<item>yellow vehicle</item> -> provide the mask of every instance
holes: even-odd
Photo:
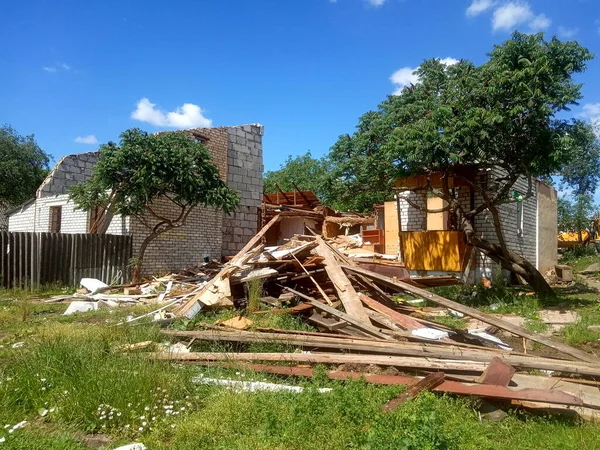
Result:
[[[557,238],[558,240],[558,249],[567,249],[576,247],[596,245],[597,248],[600,244],[600,238],[599,234],[600,226],[600,211],[598,215],[590,220],[591,225],[589,229],[585,229],[579,232],[575,231],[571,231],[559,234]]]

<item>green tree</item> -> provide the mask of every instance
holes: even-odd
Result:
[[[572,124],[565,139],[567,152],[567,157],[565,157],[564,165],[560,171],[561,181],[561,187],[570,189],[572,194],[568,195],[572,200],[566,198],[562,199],[562,205],[559,211],[559,226],[563,227],[568,224],[568,230],[579,232],[580,240],[582,239],[581,232],[590,227],[590,219],[595,213],[595,208],[592,197],[598,186],[600,179],[600,143],[591,124],[576,119]]]
[[[310,150],[306,154],[293,157],[290,155],[280,169],[273,171],[267,171],[264,176],[264,192],[268,194],[278,192],[277,185],[284,191],[293,191],[295,186],[303,190],[312,190],[321,201],[326,201],[327,193],[325,186],[325,182],[327,175],[327,162],[323,159],[317,159],[312,157]]]
[[[521,201],[532,195],[532,190],[516,194],[514,187],[518,179],[524,177],[532,184],[532,177],[548,176],[557,173],[567,152],[567,132],[574,126],[569,122],[555,118],[558,112],[567,110],[581,97],[579,84],[574,83],[572,76],[585,70],[586,62],[593,57],[588,50],[575,42],[562,42],[555,38],[549,41],[544,40],[543,34],[529,35],[515,32],[510,40],[493,48],[488,61],[479,66],[465,60],[449,67],[436,59],[425,61],[416,71],[420,82],[404,88],[399,95],[390,96],[374,111],[362,117],[354,135],[340,137],[330,156],[344,166],[338,177],[350,193],[368,189],[385,194],[395,177],[440,172],[443,186],[440,190],[429,183],[422,189],[445,200],[449,208],[456,212],[468,242],[505,268],[523,277],[539,292],[551,294],[552,290],[532,264],[508,248],[503,234],[498,207],[502,204]],[[478,194],[482,201],[472,209],[459,202],[447,184],[450,177],[460,179]],[[474,218],[487,210],[492,215],[498,243],[481,238],[474,230]],[[487,186],[464,176],[464,167],[499,168],[504,174]]]
[[[591,218],[596,214],[596,207],[594,204],[592,194],[582,194],[580,195],[570,195],[574,199],[570,201],[569,197],[562,197],[558,199],[558,223],[559,231],[563,232],[572,231],[579,232],[580,236],[579,239],[582,240],[581,232],[590,227]]]
[[[134,266],[133,277],[135,281],[139,280],[147,246],[158,236],[173,229],[184,226],[191,211],[198,206],[221,208],[226,213],[231,213],[239,203],[239,193],[228,188],[225,182],[220,179],[217,167],[212,164],[210,154],[202,143],[196,142],[181,132],[149,134],[138,129],[130,129],[120,134],[120,145],[110,142],[100,147],[99,161],[94,168],[93,176],[85,183],[71,187],[70,196],[79,208],[88,211],[101,207],[122,215],[134,217],[147,227],[149,232],[142,243]],[[158,200],[172,203],[171,208],[157,207]],[[166,211],[174,208],[178,212],[176,216],[167,215]]]
[[[48,165],[50,158],[39,146],[32,135],[26,136],[21,136],[10,125],[5,125],[0,128],[0,181],[0,206],[16,205],[34,197],[36,191],[48,173]]]

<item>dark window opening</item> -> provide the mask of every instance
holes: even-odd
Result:
[[[88,233],[97,233],[98,229],[101,225],[103,221],[105,213],[105,209],[100,206],[96,206],[90,213],[89,221],[88,226]]]
[[[62,211],[62,206],[50,206],[50,232],[55,233],[61,233]]]

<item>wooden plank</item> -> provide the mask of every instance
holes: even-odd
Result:
[[[316,287],[324,300],[330,305],[331,307],[332,303],[328,296],[314,278],[305,267],[297,258],[293,253],[291,254],[293,258],[300,266]]]
[[[390,278],[355,266],[343,265],[343,269],[355,273],[363,275],[397,290],[411,293],[429,300],[433,302],[460,312],[469,316],[517,335],[545,345],[566,354],[581,360],[600,365],[600,359],[595,356],[567,345],[544,337],[531,332],[525,329],[493,316],[445,298],[428,291],[403,282],[394,280]]]
[[[483,397],[517,401],[526,398],[549,399],[555,404],[560,404],[572,406],[586,405],[590,408],[600,409],[600,402],[590,402],[580,398],[576,395],[553,389],[531,389],[521,390],[514,388],[489,389],[496,386],[483,386],[472,384],[463,384],[464,387],[456,388],[460,384],[446,380],[432,390],[436,392],[459,394],[464,394],[466,390],[471,392],[465,395],[473,395]],[[366,373],[342,371],[326,371],[327,378],[335,380],[361,379],[368,383],[387,385],[402,385],[411,386],[418,382],[419,378],[415,377],[394,375],[375,375]],[[291,376],[313,377],[314,373],[312,368],[306,367],[271,365],[252,363],[219,363],[219,366],[269,373]],[[551,378],[546,379],[551,382]]]
[[[201,297],[212,288],[215,283],[225,277],[228,277],[238,262],[242,260],[247,252],[256,246],[268,230],[276,223],[280,220],[280,215],[276,215],[253,237],[223,269],[211,280],[207,284],[203,289],[174,313],[180,317],[184,316],[189,318],[193,318],[201,308],[198,302]]]
[[[334,364],[343,364],[347,363],[358,364],[372,364],[386,366],[392,366],[433,370],[451,370],[473,372],[483,372],[487,364],[473,361],[450,361],[429,359],[421,357],[406,357],[382,355],[349,354],[329,353],[225,353],[219,352],[213,353],[209,352],[201,353],[197,352],[183,353],[164,353],[160,352],[147,354],[151,359],[181,361],[268,361]]]
[[[484,363],[486,367],[494,357],[500,357],[504,363],[524,369],[552,370],[557,372],[576,373],[592,376],[600,376],[600,367],[592,364],[521,355],[488,348],[474,349],[451,345],[440,345],[411,342],[404,342],[370,338],[369,342],[364,339],[356,339],[327,336],[299,336],[295,334],[245,332],[235,333],[220,331],[216,332],[204,331],[188,331],[166,330],[164,334],[176,337],[183,337],[188,338],[195,337],[200,340],[216,341],[249,342],[266,342],[354,351],[360,353],[376,353],[397,356],[418,356],[424,359],[465,360]]]
[[[497,357],[493,357],[488,366],[479,378],[478,382],[482,384],[508,386],[512,378],[516,371],[517,370]]]
[[[317,250],[317,254],[324,258],[325,269],[334,286],[347,314],[351,317],[365,324],[371,324],[355,289],[336,260],[333,254],[322,238],[317,236],[316,239],[318,243]]]
[[[400,313],[363,294],[359,294],[360,300],[371,309],[380,313],[388,317],[403,329],[411,331],[415,329],[423,328],[423,325],[419,322],[411,317]]]
[[[421,391],[429,391],[443,383],[445,379],[445,376],[443,372],[437,372],[428,375],[410,387],[399,396],[389,401],[381,407],[383,412],[394,411],[398,408],[398,406],[416,397]]]
[[[395,339],[382,333],[381,330],[371,325],[367,314],[368,324],[336,309],[320,302],[311,297],[305,295],[286,286],[285,289],[308,300],[316,308],[351,324],[360,330],[379,338],[387,340],[395,340]]]

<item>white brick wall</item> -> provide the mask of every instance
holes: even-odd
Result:
[[[400,193],[400,199],[401,219],[402,231],[421,231],[426,230],[427,224],[427,212],[426,214],[427,201],[426,192],[419,192],[405,191]],[[409,198],[413,203],[419,205],[422,209],[415,208],[406,201],[405,198]]]
[[[35,202],[25,206],[21,211],[13,213],[9,218],[9,231],[38,232],[50,232],[50,208],[53,206],[62,206],[61,227],[61,233],[73,234],[88,233],[89,213],[87,212],[75,209],[74,203],[69,200],[68,194],[62,194],[60,195],[49,195],[42,198],[38,198]],[[109,234],[128,234],[128,220],[118,215],[114,217],[108,230]]]

